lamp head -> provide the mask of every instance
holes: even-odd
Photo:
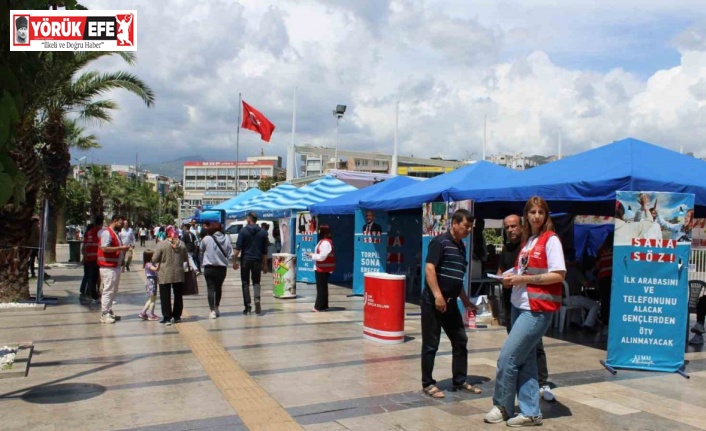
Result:
[[[339,105],[341,104],[337,105],[336,106],[335,112],[334,110],[335,115],[342,116],[343,116],[346,110],[346,105]]]

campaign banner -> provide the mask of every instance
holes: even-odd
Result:
[[[422,242],[421,289],[423,290],[426,285],[425,263],[427,257],[429,244],[434,237],[447,231],[448,227],[448,204],[445,202],[429,202],[422,205]]]
[[[293,253],[291,244],[293,243],[294,231],[293,227],[294,218],[286,217],[279,219],[279,223],[280,247],[280,253]]]
[[[418,209],[398,211],[389,213],[389,221],[390,229],[388,235],[388,243],[387,274],[407,275],[406,292],[407,301],[416,302],[420,299],[421,287],[420,289],[422,266],[421,255],[422,231],[419,226],[421,222]]]
[[[613,270],[607,358],[606,364],[612,367],[673,372],[679,370],[684,365],[685,338],[684,334],[688,317],[688,268],[693,220],[694,194],[651,192],[622,192],[617,192],[613,257]]]
[[[311,214],[307,211],[303,212],[298,212],[296,218],[297,228],[296,239],[297,282],[315,283],[315,263],[307,253],[315,253],[315,249],[318,241],[317,226],[318,221],[316,216]]]
[[[353,294],[358,295],[364,295],[364,273],[382,273],[386,272],[387,259],[388,223],[387,212],[362,209],[356,209],[355,218],[354,252],[353,283]]]
[[[10,15],[10,51],[137,51],[137,10],[132,10],[11,10]]]

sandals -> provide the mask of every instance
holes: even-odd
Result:
[[[445,398],[445,395],[436,385],[432,384],[422,389],[424,390],[422,391],[427,395],[431,397],[436,399],[440,399]]]
[[[452,388],[452,391],[465,391],[469,392],[473,394],[481,394],[482,390],[478,387],[474,386],[467,382],[464,382],[461,386],[455,387]]]

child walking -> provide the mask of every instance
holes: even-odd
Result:
[[[161,319],[154,314],[156,302],[156,294],[158,283],[158,272],[157,274],[158,266],[152,265],[152,258],[155,251],[148,249],[143,252],[143,259],[146,278],[146,283],[145,287],[148,298],[142,311],[138,315],[142,320],[157,321]]]

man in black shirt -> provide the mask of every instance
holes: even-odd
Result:
[[[522,226],[518,215],[513,214],[506,217],[503,222],[504,227],[507,237],[507,241],[504,245],[500,257],[497,275],[499,275],[515,266],[521,247]],[[548,382],[549,375],[546,354],[541,339],[537,346],[537,357],[538,381],[540,388],[540,395],[543,400],[550,402],[556,401]],[[512,325],[511,316],[512,304],[511,306],[512,285],[506,284],[502,290],[503,314],[503,324],[509,334]]]
[[[422,347],[421,355],[422,385],[425,393],[434,398],[444,398],[444,394],[437,386],[432,376],[436,352],[439,346],[441,329],[446,333],[452,343],[452,357],[453,391],[464,390],[477,394],[482,391],[467,382],[467,337],[461,314],[457,304],[457,297],[461,299],[464,307],[474,309],[475,307],[469,300],[464,289],[464,278],[467,266],[466,248],[462,241],[472,230],[474,217],[466,210],[461,208],[454,213],[450,230],[433,238],[429,245],[425,267],[426,283],[421,300]]]
[[[253,211],[247,215],[247,225],[240,230],[236,243],[233,266],[236,271],[239,268],[238,259],[242,251],[242,259],[241,278],[243,297],[245,307],[243,313],[248,315],[251,311],[251,299],[249,286],[252,281],[256,314],[261,314],[261,305],[260,286],[261,274],[267,272],[267,254],[268,234],[257,225],[257,216]]]

